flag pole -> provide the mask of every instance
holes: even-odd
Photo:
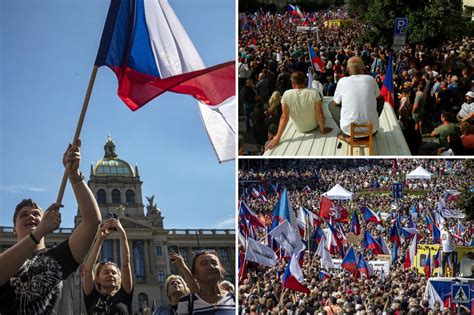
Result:
[[[79,138],[85,117],[90,98],[94,84],[98,68],[98,66],[94,64],[90,78],[85,97],[83,103],[81,112],[78,121],[75,132],[74,137],[71,143],[74,144]],[[68,177],[67,171],[67,167],[65,167],[63,175],[56,202],[61,203],[63,198]]]

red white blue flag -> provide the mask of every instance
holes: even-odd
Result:
[[[393,76],[393,57],[391,54],[388,61],[387,68],[383,84],[381,91],[381,94],[384,98],[386,103],[387,101],[393,108],[395,105],[394,97]]]

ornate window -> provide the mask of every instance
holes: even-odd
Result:
[[[145,272],[144,251],[144,243],[142,240],[138,240],[133,242],[133,259],[134,263],[133,265],[134,269],[134,273],[138,282],[146,281],[145,280]]]
[[[155,252],[156,256],[162,256],[162,247],[158,245],[156,246],[155,247]]]
[[[105,205],[107,203],[106,194],[105,190],[101,189],[100,188],[97,192],[97,201],[99,205]]]
[[[159,283],[164,283],[165,281],[165,271],[161,269],[157,271],[157,279]]]
[[[113,240],[105,240],[102,245],[101,251],[102,261],[113,261]]]
[[[133,190],[127,190],[126,193],[126,204],[129,205],[134,205],[135,203],[135,194]]]
[[[119,190],[118,189],[114,189],[112,192],[112,204],[117,205],[121,203],[121,195]]]

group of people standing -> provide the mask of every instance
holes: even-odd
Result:
[[[13,217],[14,231],[17,243],[0,254],[0,314],[73,314],[71,297],[63,293],[63,285],[82,263],[83,296],[87,314],[133,314],[132,306],[134,286],[127,235],[119,220],[113,217],[102,221],[100,209],[79,168],[81,156],[80,151],[81,142],[79,141],[68,147],[63,157],[63,161],[79,207],[80,215],[82,219],[67,240],[50,248],[45,247],[45,236],[54,232],[61,224],[60,203],[54,203],[43,211],[37,203],[30,199],[25,199],[16,206]],[[179,254],[170,254],[171,261],[176,263],[184,278],[177,275],[170,275],[165,284],[166,292],[171,304],[160,308],[154,314],[188,314],[206,312],[211,315],[219,310],[219,314],[235,314],[235,301],[232,284],[223,282],[224,270],[216,252],[205,250],[195,254],[190,271]],[[114,232],[118,233],[120,244],[120,266],[111,261],[97,262],[103,242]]]

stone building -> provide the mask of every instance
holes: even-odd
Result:
[[[140,178],[138,167],[132,167],[128,162],[118,158],[115,147],[110,135],[104,147],[104,158],[91,167],[88,183],[98,202],[103,220],[112,215],[118,217],[127,234],[131,255],[131,264],[135,285],[134,292],[133,309],[135,313],[140,314],[142,305],[146,304],[152,308],[153,303],[159,305],[168,303],[164,286],[164,282],[169,274],[178,273],[177,267],[170,263],[168,252],[168,245],[179,245],[179,251],[190,268],[194,251],[202,249],[212,249],[217,252],[226,270],[225,278],[230,281],[235,282],[235,230],[199,229],[164,229],[164,219],[161,209],[156,205],[154,196],[146,197],[148,205],[144,205],[141,187],[143,183]],[[110,260],[120,263],[119,239],[117,233],[112,233],[103,244],[99,261]],[[71,293],[73,298],[75,314],[85,313],[81,288],[81,280],[79,270],[71,278]],[[11,227],[0,227],[0,252],[13,245],[16,241]],[[66,239],[73,230],[62,228],[47,236],[47,246],[52,246]],[[82,220],[78,213],[75,219],[75,227]]]

